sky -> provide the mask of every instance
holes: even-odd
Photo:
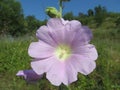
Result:
[[[120,12],[120,0],[72,0],[69,2],[64,3],[64,7],[63,14],[68,13],[66,12],[70,12],[72,11],[74,15],[78,15],[79,12],[85,13],[86,14],[89,8],[90,9],[94,9],[94,7],[98,5],[105,6],[108,11],[111,12]],[[58,4],[58,0],[18,0],[21,4],[23,9],[23,13],[26,15],[24,16],[33,15],[38,19],[41,20],[48,19],[48,17],[45,13],[45,9],[50,6],[55,7],[58,9],[59,8]]]

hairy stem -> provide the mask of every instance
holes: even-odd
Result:
[[[62,17],[62,11],[63,7],[62,4],[62,0],[59,0],[59,7],[60,17]]]

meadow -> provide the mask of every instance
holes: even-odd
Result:
[[[86,76],[83,75],[79,73],[78,78],[78,80],[70,85],[71,90],[120,90],[120,29],[107,29],[99,28],[91,31],[93,31],[93,33],[94,37],[91,42],[92,43],[95,45],[98,51],[99,56],[96,62],[97,66],[96,68],[90,75]],[[51,85],[49,81],[44,77],[40,80],[39,81],[38,83],[30,84],[24,81],[23,78],[17,77],[16,74],[18,71],[19,70],[30,69],[30,65],[31,59],[28,55],[27,51],[29,46],[31,42],[36,41],[37,41],[35,37],[36,36],[26,36],[14,38],[9,36],[7,37],[0,37],[0,90],[68,90],[68,88],[66,86],[62,85],[59,87],[58,87]]]

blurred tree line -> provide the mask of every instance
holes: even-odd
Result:
[[[8,35],[17,36],[22,35],[33,32],[35,30],[41,26],[41,25],[45,24],[45,21],[42,21],[38,20],[33,16],[26,16],[26,17],[24,16],[22,8],[20,2],[19,2],[15,0],[0,0],[0,35]]]
[[[27,34],[31,34],[32,33],[42,25],[44,25],[46,22],[46,20],[42,21],[38,20],[33,16],[24,16],[22,8],[20,2],[19,2],[15,0],[0,0],[0,35],[7,35],[18,36]],[[90,26],[92,28],[96,28],[100,27],[107,28],[120,28],[120,13],[118,13],[108,12],[106,8],[99,5],[93,9],[89,9],[87,13],[88,14],[85,14],[81,12],[76,16],[74,16],[72,12],[70,12],[66,13],[63,17],[64,19],[71,20],[75,19],[80,21],[82,24]]]
[[[64,15],[64,19],[69,20],[73,20],[74,19],[79,20],[82,24],[90,26],[91,28],[95,28],[102,27],[106,29],[113,28],[120,28],[120,13],[108,12],[106,8],[101,6],[102,5],[97,5],[99,6],[94,7],[94,9],[89,9],[87,12],[87,14],[85,14],[81,12],[79,12],[77,16],[74,16],[72,12],[67,13]]]

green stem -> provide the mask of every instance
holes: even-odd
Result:
[[[66,87],[69,89],[67,90],[71,90],[70,86]]]
[[[62,0],[59,0],[59,7],[60,17],[62,17],[62,11],[63,7],[62,4]]]

